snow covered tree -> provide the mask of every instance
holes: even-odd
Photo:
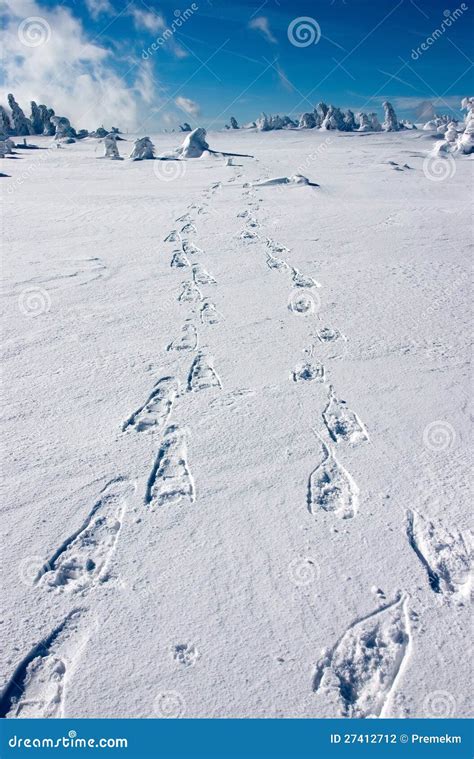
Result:
[[[372,131],[372,125],[370,120],[368,116],[365,112],[358,112],[357,117],[359,124],[358,131],[363,132],[368,132]]]
[[[259,132],[260,131],[268,131],[272,128],[270,124],[270,120],[269,119],[265,113],[262,113],[260,117],[256,120],[256,126]]]
[[[104,157],[114,159],[120,158],[117,143],[118,134],[114,133],[110,133],[104,138],[104,142],[105,150]]]
[[[232,129],[239,129],[239,126],[237,121],[233,115],[230,119],[230,125]]]
[[[148,136],[145,137],[137,139],[134,144],[134,146],[130,155],[130,159],[135,161],[138,160],[155,159],[154,150],[154,145]],[[116,141],[117,135],[112,135],[113,136]]]
[[[11,133],[12,127],[9,116],[6,110],[3,106],[0,106],[0,134],[4,135],[8,135]]]
[[[315,110],[319,117],[320,123],[321,125],[324,120],[327,114],[328,110],[328,106],[324,102],[320,102],[317,106]]]
[[[384,131],[399,131],[400,127],[393,107],[390,102],[386,101],[383,103],[384,113],[384,121],[382,127]]]
[[[34,134],[40,135],[43,134],[43,125],[42,121],[40,108],[38,106],[35,101],[31,101],[31,115],[30,120],[33,126]]]
[[[74,129],[71,125],[69,120],[67,117],[51,116],[51,122],[55,128],[55,140],[67,140],[71,141],[76,139],[76,133]]]
[[[345,124],[344,120],[343,115],[339,108],[331,105],[328,110],[324,119],[321,125],[321,130],[334,130],[345,131]]]
[[[382,126],[379,121],[376,113],[373,112],[369,114],[369,118],[372,129],[374,132],[378,132],[382,131]]]
[[[187,135],[179,151],[182,158],[197,158],[201,157],[203,152],[209,150],[209,146],[206,140],[206,130],[202,128],[197,128]]]
[[[55,133],[55,127],[51,120],[51,119],[55,114],[53,109],[48,109],[43,103],[38,106],[39,110],[42,124],[42,130],[41,134],[45,136],[53,136]]]
[[[345,113],[344,118],[345,130],[348,131],[354,131],[357,127],[355,119],[354,114],[349,108]]]
[[[313,112],[307,112],[302,114],[299,120],[299,128],[311,129],[316,127],[316,120],[315,116]]]
[[[30,120],[26,116],[12,94],[8,94],[8,100],[12,113],[11,121],[13,122],[13,134],[20,136],[28,136],[34,133],[33,127]]]

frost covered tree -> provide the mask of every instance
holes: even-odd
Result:
[[[384,113],[384,121],[382,126],[384,131],[399,131],[400,128],[396,114],[394,109],[390,102],[386,101],[383,103]]]
[[[357,126],[354,114],[349,108],[344,115],[344,119],[345,129],[347,131],[352,131],[356,130]]]
[[[461,109],[466,110],[466,114],[464,122],[465,126],[464,131],[458,139],[459,151],[465,154],[470,154],[474,153],[474,97],[465,97],[461,103]]]
[[[28,136],[34,134],[33,127],[30,120],[26,116],[12,94],[8,94],[8,100],[12,113],[11,120],[13,123],[13,134],[20,136]]]
[[[60,140],[64,140],[73,141],[76,137],[76,133],[69,120],[67,117],[51,116],[51,122],[55,128],[55,139],[59,141]]]
[[[320,125],[323,122],[326,116],[329,109],[327,105],[323,102],[319,102],[315,110],[319,117]]]
[[[12,127],[9,116],[6,110],[3,106],[0,106],[0,134],[4,135],[8,135],[11,133]]]
[[[299,120],[299,127],[306,129],[311,129],[315,128],[317,124],[316,121],[315,114],[312,112],[307,112],[302,114]]]
[[[368,115],[364,112],[358,112],[357,116],[359,124],[358,131],[363,132],[372,132],[372,125]]]
[[[102,126],[101,126],[97,128],[97,129],[90,133],[90,136],[93,137],[103,139],[110,133]]]
[[[272,128],[270,124],[270,120],[269,119],[265,113],[262,113],[260,117],[256,120],[256,126],[258,131],[268,131]]]
[[[51,119],[55,114],[53,109],[49,109],[43,104],[41,104],[37,107],[39,108],[42,125],[42,130],[41,134],[45,136],[53,136],[55,133],[55,127],[51,120]]]
[[[0,142],[1,148],[2,154],[3,152],[2,158],[7,154],[12,154],[15,146],[14,142],[10,138],[5,135],[1,135]]]
[[[104,157],[114,159],[119,159],[120,157],[118,149],[117,142],[118,135],[115,133],[109,133],[104,139],[104,144],[105,150]]]
[[[148,136],[145,137],[137,139],[134,144],[134,146],[130,155],[130,159],[135,161],[140,160],[155,159],[154,149],[154,145]],[[114,135],[115,140],[118,138]]]
[[[237,121],[233,115],[230,119],[230,125],[232,129],[239,129],[239,126]]]
[[[31,115],[30,120],[33,126],[34,134],[39,135],[43,134],[43,126],[40,108],[38,106],[35,101],[31,101]]]
[[[280,130],[286,128],[295,128],[298,124],[288,116],[272,115],[268,116],[263,112],[256,122],[256,128],[260,131]]]
[[[372,130],[372,131],[377,132],[383,131],[382,130],[382,126],[379,121],[376,113],[373,112],[369,114],[369,118]]]
[[[185,158],[200,158],[204,152],[209,150],[209,146],[206,140],[206,130],[203,128],[197,128],[187,135],[180,149],[179,148],[180,157]]]
[[[331,105],[328,110],[324,119],[321,125],[321,130],[334,130],[345,131],[345,124],[344,120],[343,115],[339,108]]]

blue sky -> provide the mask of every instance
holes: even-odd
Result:
[[[172,128],[185,119],[193,125],[220,128],[233,114],[241,123],[256,118],[261,111],[297,114],[311,109],[320,99],[347,108],[381,111],[382,100],[390,98],[401,116],[416,118],[432,104],[438,112],[457,111],[461,97],[472,94],[472,50],[473,12],[467,3],[443,0],[320,0],[316,2],[297,0],[236,1],[204,0],[174,2],[151,0],[65,0],[62,4],[49,0],[7,0],[7,52],[17,65],[4,67],[4,91],[11,89],[21,97],[45,102],[89,128],[98,125],[90,120],[108,123],[118,110],[117,123],[122,112],[126,128],[143,125],[144,129]],[[17,33],[20,25],[31,18],[43,19],[46,26],[44,44],[31,45]],[[306,16],[315,40],[303,46],[293,45],[288,33],[290,23]],[[189,17],[163,41],[163,34],[187,8]]]

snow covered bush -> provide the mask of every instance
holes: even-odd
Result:
[[[134,161],[140,160],[155,159],[154,149],[154,145],[148,136],[145,137],[137,139],[134,144],[134,146],[130,155],[130,159]],[[109,135],[109,138],[113,136],[117,139],[117,135]]]

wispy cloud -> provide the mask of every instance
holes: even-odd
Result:
[[[129,13],[133,20],[135,28],[145,30],[154,33],[158,32],[166,27],[166,22],[163,16],[159,13],[143,10],[135,6],[131,6]]]
[[[185,112],[195,117],[199,115],[200,111],[199,105],[194,101],[188,98],[182,96],[178,96],[175,100],[176,105]]]
[[[295,92],[295,87],[288,78],[285,72],[282,68],[279,63],[276,63],[274,67],[276,72],[278,76],[279,81],[283,88],[290,92]]]
[[[110,1],[111,0],[85,0],[85,3],[88,10],[93,19],[97,19],[100,15],[111,15],[115,13],[115,11]]]
[[[255,30],[261,33],[267,41],[273,44],[278,44],[277,40],[271,31],[268,18],[264,16],[260,16],[251,20],[248,25],[249,29]]]

